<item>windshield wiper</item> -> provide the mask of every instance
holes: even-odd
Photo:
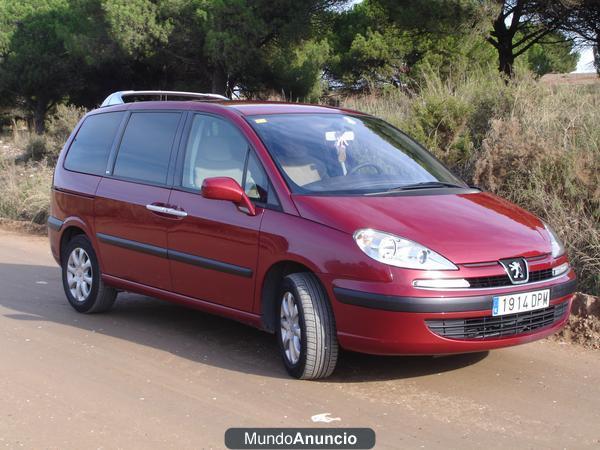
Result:
[[[408,190],[424,189],[449,187],[452,188],[466,188],[463,186],[447,182],[435,181],[431,181],[429,182],[423,182],[411,184],[403,185],[389,190],[386,192],[392,192]]]

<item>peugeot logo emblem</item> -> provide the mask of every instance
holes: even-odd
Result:
[[[523,258],[514,258],[510,259],[504,259],[499,261],[504,268],[512,284],[522,284],[528,282],[529,275],[527,261]]]
[[[517,261],[513,261],[509,266],[509,270],[514,273],[512,273],[512,278],[517,279],[519,279],[523,277],[523,271],[521,267],[521,264]]]

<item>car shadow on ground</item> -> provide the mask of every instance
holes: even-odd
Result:
[[[228,370],[278,378],[288,378],[281,361],[274,336],[240,323],[152,298],[128,293],[120,293],[113,309],[107,313],[90,315],[79,314],[70,307],[63,293],[59,267],[53,267],[0,263],[0,276],[3,281],[0,290],[0,305],[11,310],[3,314],[6,318],[18,321],[51,322],[105,335],[150,347],[182,357],[200,364],[213,366]],[[487,357],[487,352],[439,357],[407,357],[377,356],[348,352],[341,352],[336,371],[326,382],[364,382],[411,378],[456,370],[476,363]]]

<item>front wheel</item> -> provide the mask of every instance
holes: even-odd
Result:
[[[118,292],[113,288],[108,286],[103,283],[95,251],[87,237],[83,235],[77,235],[66,244],[62,265],[62,277],[64,290],[68,300],[73,308],[82,313],[97,313],[106,311],[111,308]]]
[[[278,340],[284,364],[290,375],[300,379],[315,379],[327,377],[334,371],[337,360],[338,348],[334,319],[330,303],[324,290],[316,277],[310,273],[297,273],[286,276],[283,280],[279,297],[279,315]]]

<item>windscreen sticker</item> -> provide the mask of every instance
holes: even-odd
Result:
[[[260,124],[267,123],[267,119],[263,118],[257,118],[256,120],[255,118],[255,123]]]

